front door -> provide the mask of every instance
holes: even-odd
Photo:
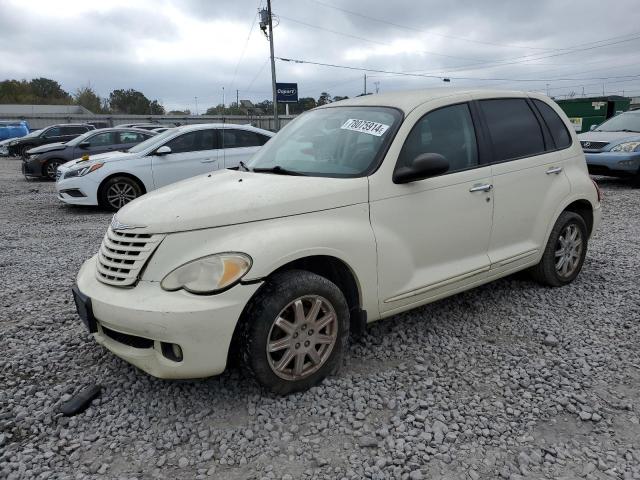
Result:
[[[376,174],[376,180],[371,180],[370,204],[371,221],[378,248],[378,272],[380,312],[384,316],[423,303],[475,281],[489,270],[488,246],[491,232],[493,203],[491,166],[479,164],[478,145],[469,105],[462,103],[419,113],[422,117],[417,121],[406,138],[398,156],[396,168],[409,165],[419,155],[425,153],[439,153],[449,161],[450,168],[445,174],[406,184],[394,184],[391,178],[385,179]]]
[[[219,169],[216,132],[214,129],[192,131],[185,133],[168,141],[165,145],[171,149],[171,153],[163,155],[154,155],[152,161],[152,168],[155,188],[159,188],[177,181]]]

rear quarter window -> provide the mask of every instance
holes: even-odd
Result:
[[[572,143],[570,135],[565,124],[553,108],[544,102],[534,98],[533,102],[540,113],[550,132],[554,141],[556,149],[563,149],[569,147]]]

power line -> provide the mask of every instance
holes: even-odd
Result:
[[[404,25],[373,17],[346,9],[317,0],[308,0],[314,3],[346,13],[366,19],[377,22],[390,25],[399,28],[427,34],[444,38],[457,40],[486,45],[490,45],[507,48],[514,48],[551,51],[561,50],[563,49],[537,47],[503,44],[493,42],[477,40],[468,38],[431,32],[427,32],[422,29],[415,27]]]
[[[549,81],[549,80],[560,81],[602,80],[625,78],[639,78],[640,74],[604,77],[583,78],[545,79],[528,79],[506,78],[489,78],[467,77],[461,77],[434,75],[406,72],[391,71],[368,68],[324,63],[304,60],[279,57],[275,57],[276,59],[287,62],[306,64],[361,71],[367,72],[391,74],[401,76],[419,77],[439,79],[448,78],[458,80],[504,81],[521,82],[526,82]]]
[[[393,47],[393,44],[376,40],[374,40],[359,36],[342,32],[311,24],[280,14],[280,17],[289,21],[303,25],[312,28],[325,31],[346,37],[360,40],[379,45]],[[443,54],[435,52],[422,50],[418,50],[418,52],[422,53],[446,58],[450,58],[462,60],[475,61],[480,59]]]
[[[249,33],[246,39],[240,56],[236,64],[234,72],[233,79],[231,83],[232,89],[235,87],[235,82],[239,66],[243,59],[250,39],[255,26],[257,17],[257,13],[255,13],[249,30]],[[257,7],[258,9],[263,0],[258,0],[258,5]]]

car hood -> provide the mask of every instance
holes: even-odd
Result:
[[[368,202],[368,178],[337,178],[294,176],[227,170],[221,170],[188,179],[151,192],[128,204],[118,212],[116,218],[119,223],[133,227],[142,227],[134,233],[169,233],[232,225],[320,211],[361,203]]]
[[[106,152],[108,153],[96,154],[89,154],[89,160],[83,160],[80,158],[70,161],[64,164],[64,168],[71,168],[80,163],[90,162],[93,163],[94,161],[107,162],[124,160],[129,159],[133,157],[137,157],[137,154],[132,153],[120,152]]]
[[[586,141],[595,142],[621,143],[621,141],[635,141],[640,139],[640,133],[630,132],[618,132],[593,131],[587,132],[578,135],[578,139],[582,142]]]
[[[58,142],[35,147],[29,150],[29,154],[38,154],[47,152],[51,151],[62,150],[67,147],[66,143],[62,142]]]

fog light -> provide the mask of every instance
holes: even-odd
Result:
[[[161,342],[161,346],[163,355],[167,358],[173,361],[177,362],[181,362],[183,359],[183,355],[181,347],[177,344],[164,342]]]

